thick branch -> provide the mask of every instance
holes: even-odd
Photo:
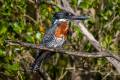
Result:
[[[35,11],[36,17],[37,22],[41,22],[39,21],[40,19],[40,14],[39,16],[40,12],[39,9],[40,1],[39,0],[35,0],[35,6],[34,4],[35,8],[36,12]]]
[[[74,52],[61,49],[52,48],[40,47],[40,45],[37,45],[29,43],[22,42],[18,41],[6,40],[6,42],[10,45],[18,45],[30,48],[38,49],[43,50],[54,52],[60,53],[68,55],[76,56],[81,57],[86,57],[97,58],[106,57],[110,57],[114,58],[119,61],[120,61],[120,59],[115,57],[115,55],[112,55],[106,52],[94,52],[90,53],[86,52],[82,52],[76,51]]]

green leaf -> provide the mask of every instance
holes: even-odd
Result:
[[[9,72],[14,71],[18,71],[19,69],[19,64],[11,64],[13,65],[9,64],[6,64],[5,66],[5,70],[6,68]]]
[[[4,56],[5,54],[5,53],[1,48],[0,50],[0,56]]]
[[[101,60],[100,58],[97,62],[98,65],[102,66],[106,64],[106,60],[101,58]]]
[[[5,70],[5,74],[9,76],[12,76],[16,74],[19,69],[19,64],[14,64],[16,63],[12,64],[5,64],[4,66]]]
[[[87,2],[81,2],[80,4],[80,8],[87,9],[85,8],[89,8],[89,3]]]
[[[36,34],[36,39],[41,40],[42,35],[40,34],[42,33],[38,32]]]
[[[7,27],[3,25],[4,26],[0,27],[0,35],[6,33],[7,31]]]
[[[32,36],[26,36],[26,40],[29,42],[33,42],[32,43],[34,42],[34,37]]]
[[[16,21],[13,25],[13,29],[17,34],[18,32],[18,34],[22,32],[22,29]]]

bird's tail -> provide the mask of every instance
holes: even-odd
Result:
[[[35,60],[32,65],[31,68],[32,71],[35,71],[39,69],[40,68],[43,61],[44,60],[45,60],[51,56],[50,52],[46,51],[47,52],[39,53],[35,59]]]

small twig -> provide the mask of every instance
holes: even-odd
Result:
[[[106,80],[106,78],[113,72],[111,71],[107,73],[101,80]]]
[[[39,74],[43,79],[44,80],[52,80],[46,71],[37,70],[37,71]]]
[[[34,4],[36,3],[32,0],[27,0],[31,3]]]
[[[119,18],[119,16],[115,16],[112,20],[104,25],[104,28],[112,24],[115,20]]]
[[[63,79],[68,72],[69,71],[64,71],[66,72],[62,73],[58,80],[63,80]]]
[[[35,8],[35,17],[37,22],[39,23],[40,21],[40,9],[39,11],[40,1],[38,0],[34,0],[35,2],[34,6]]]
[[[24,16],[28,18],[35,23],[36,23],[36,20],[35,20],[31,17],[30,16],[25,14]]]
[[[75,12],[71,11],[68,9],[64,7],[59,4],[57,4],[52,1],[50,2],[45,2],[48,4],[54,5],[59,8],[70,13],[75,14]]]
[[[62,0],[64,6],[62,7],[65,9],[66,9],[72,13],[74,13],[74,12],[69,3],[68,0]]]

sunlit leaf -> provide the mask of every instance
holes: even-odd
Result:
[[[21,28],[17,22],[15,22],[12,27],[13,27],[13,29],[15,32],[19,34],[19,32],[20,34],[22,30],[21,29]]]
[[[86,9],[84,8],[89,8],[89,2],[81,2],[80,4],[80,8]]]
[[[5,54],[5,53],[1,48],[0,50],[0,56],[4,56]]]
[[[15,74],[19,69],[19,64],[14,64],[16,63],[12,64],[5,64],[4,68],[6,69],[5,72],[6,75],[11,76],[15,75]]]
[[[41,34],[42,33],[38,32],[36,34],[36,39],[41,40]]]
[[[25,38],[28,42],[32,42],[33,44],[34,40],[34,37],[32,36],[26,36],[26,38]]]
[[[5,67],[7,70],[11,72],[11,71],[15,71],[19,70],[19,65],[14,63],[15,64],[10,65],[12,64],[6,64]]]
[[[7,26],[1,26],[0,29],[0,35],[6,33],[7,29]]]

